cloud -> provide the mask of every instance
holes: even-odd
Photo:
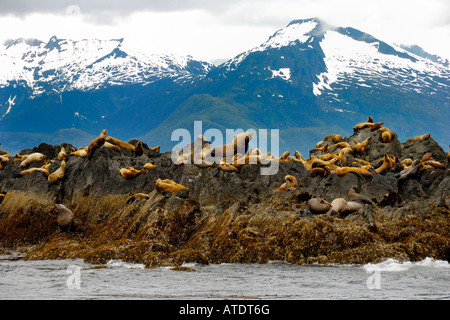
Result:
[[[265,41],[278,30],[285,27],[290,21],[304,18],[317,17],[332,25],[339,26],[351,26],[388,42],[416,44],[433,53],[450,58],[450,2],[446,0],[385,0],[373,1],[349,0],[166,0],[0,0],[0,29],[8,31],[8,37],[34,37],[45,41],[53,35],[70,38],[114,38],[123,37],[138,46],[154,50],[191,54],[209,60],[230,58]]]

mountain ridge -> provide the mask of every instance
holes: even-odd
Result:
[[[42,122],[37,131],[52,128],[48,135],[69,128],[80,130],[92,137],[106,127],[113,135],[125,140],[137,138],[161,145],[166,150],[174,146],[169,139],[173,130],[179,128],[192,129],[194,120],[204,120],[205,129],[215,127],[223,131],[228,128],[280,129],[280,148],[292,150],[297,147],[307,153],[306,147],[322,139],[321,132],[332,127],[339,134],[350,135],[345,126],[346,122],[366,121],[368,115],[384,119],[404,140],[419,128],[432,134],[441,145],[449,144],[446,140],[450,133],[446,125],[450,117],[449,108],[450,68],[401,48],[392,46],[368,34],[350,27],[333,27],[315,18],[291,21],[287,27],[277,31],[265,42],[217,66],[187,58],[177,74],[176,64],[170,64],[170,59],[165,59],[160,66],[170,67],[171,71],[157,70],[162,77],[146,82],[126,82],[127,78],[88,90],[65,90],[64,83],[58,87],[48,88],[47,95],[28,98],[31,89],[25,86],[7,87],[0,88],[0,101],[14,101],[14,106],[4,102],[0,104],[0,139],[3,132],[27,131],[33,123],[24,117],[30,112]],[[123,40],[104,55],[93,62],[107,69],[109,63],[129,58],[127,51],[120,47]],[[64,111],[58,127],[41,118],[39,106],[45,106],[47,116]],[[64,46],[64,41],[56,38],[52,41]],[[42,43],[27,40],[39,47]],[[22,114],[16,110],[20,104]],[[57,77],[50,73],[47,77]]]

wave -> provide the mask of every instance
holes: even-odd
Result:
[[[407,261],[401,262],[395,259],[391,258],[386,260],[386,261],[374,264],[370,263],[363,266],[366,272],[381,271],[388,271],[397,272],[406,271],[414,267],[425,268],[446,269],[450,269],[450,265],[448,261],[441,260],[437,260],[428,257],[423,260],[418,262],[413,262]]]

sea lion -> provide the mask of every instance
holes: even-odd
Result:
[[[314,214],[320,214],[327,213],[331,207],[330,203],[321,198],[312,198],[308,200],[307,205],[307,210],[308,212],[312,212]]]
[[[135,151],[135,146],[134,146],[131,144],[120,140],[109,136],[107,138],[106,136],[106,141],[118,146],[121,148],[130,150]]]
[[[404,167],[406,166],[410,166],[412,164],[413,160],[411,158],[407,158],[401,161],[401,162]]]
[[[406,168],[400,172],[400,177],[399,175],[398,181],[402,181],[407,179],[409,177],[414,177],[419,171],[422,165],[422,162],[416,158],[408,168]]]
[[[406,143],[413,142],[417,142],[426,140],[430,138],[430,133],[426,133],[428,134],[418,135],[420,136],[411,137],[406,140]]]
[[[99,147],[103,145],[106,140],[106,138],[107,130],[105,129],[103,130],[102,130],[100,134],[97,138],[90,142],[87,149],[87,153],[88,157],[91,157],[94,151]]]
[[[4,168],[3,163],[5,163],[9,162],[10,158],[10,157],[3,155],[1,155],[0,158],[0,170],[2,170]]]
[[[42,168],[47,170],[51,164],[52,165],[55,161],[56,160],[50,160],[49,162],[45,161],[44,165],[40,168]]]
[[[253,137],[253,133],[249,132],[245,132],[235,136],[232,142],[228,144],[216,147],[211,150],[211,157],[221,158],[230,157],[230,158],[239,152],[246,154],[248,150],[248,146],[250,141]]]
[[[296,159],[302,161],[302,162],[305,161],[305,160],[302,155],[299,151],[295,150],[294,154]]]
[[[366,151],[368,148],[369,142],[370,142],[372,138],[371,137],[367,137],[363,142],[359,142],[355,140],[354,139],[355,145],[351,146],[351,148],[353,152],[353,154],[356,153],[360,153],[365,155]]]
[[[313,177],[319,176],[326,177],[328,175],[329,171],[325,168],[319,167],[315,167],[317,168],[312,168],[310,172],[310,176]]]
[[[373,131],[378,129],[385,123],[381,122],[376,123],[368,122],[363,122],[354,126],[353,129],[355,132],[361,129],[368,127]]]
[[[48,176],[48,181],[51,183],[53,183],[57,181],[62,179],[65,175],[66,169],[66,161],[64,160],[62,160],[59,168]]]
[[[450,162],[450,150],[447,154],[447,163],[449,166]],[[450,149],[450,144],[449,147]]]
[[[385,154],[383,160],[383,162],[381,166],[375,169],[375,171],[379,174],[384,174],[389,170],[392,168],[393,164],[392,160],[391,160],[387,154]]]
[[[284,183],[273,192],[280,192],[291,191],[295,190],[298,185],[297,179],[294,176],[290,175],[286,175],[285,178],[285,183]]]
[[[169,179],[166,179],[162,180],[158,178],[155,183],[155,187],[158,192],[165,193],[175,193],[178,191],[186,189],[187,190],[188,188]]]
[[[71,232],[74,228],[74,215],[72,211],[62,204],[55,204],[56,210],[57,208],[58,213],[56,221],[59,227],[59,231],[56,233],[63,232]]]
[[[310,153],[315,152],[325,152],[325,153],[329,151],[329,147],[328,144],[326,144],[322,147],[317,148],[317,147],[312,149],[309,151]]]
[[[218,167],[220,170],[225,171],[235,172],[237,173],[240,171],[234,165],[223,162],[221,162]]]
[[[160,146],[158,146],[153,148],[149,147],[148,149],[155,152],[159,153],[160,151]]]
[[[424,154],[421,159],[420,162],[423,163],[432,159],[432,153],[430,152],[428,152]]]
[[[343,198],[335,198],[331,203],[330,213],[332,214],[335,213],[340,214],[344,209],[346,204],[346,200]]]
[[[27,174],[35,171],[39,171],[43,173],[47,176],[49,176],[49,173],[47,169],[41,168],[29,168],[31,169],[27,169],[20,172],[20,175],[23,176]]]
[[[88,153],[88,150],[87,149],[83,149],[81,148],[75,151],[72,151],[69,155],[77,156],[81,157],[85,157]]]
[[[348,154],[352,155],[353,153],[353,149],[350,147],[346,147],[342,149],[339,152],[339,154]]]
[[[342,142],[342,141],[332,145],[333,150],[337,149],[338,148],[351,148],[351,145],[349,143],[345,142]]]
[[[102,147],[105,148],[109,148],[115,151],[120,152],[121,149],[120,148],[118,145],[115,145],[107,141],[105,141]]]
[[[347,197],[348,201],[357,202],[363,204],[373,204],[373,201],[367,197],[361,194],[357,193],[356,192],[353,188],[350,188],[349,192]]]
[[[193,159],[194,153],[195,152],[189,152],[191,153],[186,153],[179,155],[176,161],[176,165],[181,166],[185,164],[191,164]]]
[[[133,202],[137,199],[148,199],[149,197],[149,195],[147,194],[141,193],[137,193],[133,195],[126,200],[126,204],[129,204]]]
[[[61,149],[57,156],[57,159],[61,161],[63,160],[67,160],[68,157],[66,151],[64,147],[61,147]]]
[[[372,173],[366,169],[365,168],[357,167],[336,167],[335,171],[337,175],[342,177],[343,176],[347,175],[348,173],[352,173],[361,174],[364,176],[368,177],[372,177]]]
[[[281,161],[286,161],[288,158],[290,154],[290,153],[291,152],[287,151],[285,152],[280,156],[278,160]]]
[[[397,137],[396,136],[396,134],[389,129],[385,127],[382,127],[377,130],[381,133],[381,139],[383,143],[391,143],[393,138]]]
[[[340,141],[342,139],[342,135],[336,134],[332,134],[327,136],[324,138],[324,142],[326,140],[331,140],[336,143]]]
[[[145,163],[144,165],[144,169],[151,170],[153,170],[157,168],[157,166],[151,163]]]
[[[363,204],[359,202],[351,201],[347,201],[345,204],[344,208],[342,211],[342,213],[350,214],[351,213],[358,212],[363,208]]]
[[[373,117],[371,116],[369,116],[367,122],[372,123],[373,123]]]
[[[437,161],[432,160],[428,160],[428,161],[423,162],[423,165],[427,165],[433,167],[435,169],[444,169],[444,170],[446,169],[445,165],[444,165],[441,163]]]
[[[33,153],[25,157],[24,155],[21,159],[26,158],[21,162],[20,167],[23,167],[21,168],[28,166],[30,163],[35,162],[45,161],[46,160],[46,156],[44,154],[40,153]]]
[[[145,171],[144,169],[138,170],[132,167],[127,167],[129,168],[121,168],[120,170],[120,174],[121,174],[123,178],[128,179],[134,178],[140,175],[145,173]]]
[[[144,154],[144,150],[143,143],[140,141],[138,141],[134,149],[135,154],[136,156],[140,156]]]

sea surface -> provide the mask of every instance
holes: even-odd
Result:
[[[184,264],[193,272],[176,271],[169,267],[146,269],[141,265],[112,260],[102,267],[86,263],[81,260],[60,260],[26,261],[20,254],[0,255],[0,300],[14,299],[41,300],[97,300],[176,299],[191,300],[224,299],[281,299],[286,300],[297,299],[344,300],[348,299],[367,300],[397,299],[406,300],[450,300],[450,264],[446,261],[435,260],[428,258],[419,262],[399,262],[391,258],[380,264],[354,265],[296,265],[276,261],[266,264],[218,264],[214,265]]]

